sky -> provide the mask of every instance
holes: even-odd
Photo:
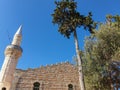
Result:
[[[36,68],[37,68],[43,65],[44,66],[59,63],[68,61],[72,63],[73,61],[74,63],[73,57],[76,55],[75,50],[74,44],[74,40],[72,36],[70,37],[72,38],[68,39],[61,35],[58,31],[58,27],[52,23],[52,17],[51,15],[54,11],[55,7],[54,0],[0,0],[0,67],[1,69],[4,59],[4,51],[7,45],[9,45],[15,33],[21,24],[23,26],[22,31],[23,37],[21,46],[23,50],[22,56],[20,57],[18,61],[17,68],[21,69]],[[74,0],[76,1],[78,6],[77,10],[83,15],[87,15],[90,10],[93,14],[93,17],[94,21],[105,22],[105,17],[107,14],[116,15],[116,14],[120,15],[120,4],[119,6],[120,1],[118,0]],[[84,50],[84,41],[85,37],[89,35],[89,31],[85,31],[81,28],[77,28],[79,41],[79,45],[81,50]]]

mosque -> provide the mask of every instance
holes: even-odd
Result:
[[[12,43],[6,47],[5,52],[4,51],[5,57],[4,62],[1,69],[0,74],[0,90],[80,90],[79,81],[79,76],[78,69],[73,65],[68,62],[56,64],[44,66],[38,68],[30,69],[30,68],[26,70],[16,69],[16,66],[18,62],[19,57],[22,55],[22,51],[23,51],[21,47],[20,46],[22,38],[22,26],[20,26],[14,36]]]

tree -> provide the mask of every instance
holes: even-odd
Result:
[[[85,46],[84,57],[82,57],[84,64],[84,68],[85,78],[86,86],[87,90],[114,90],[116,87],[116,90],[118,90],[119,87],[120,89],[120,67],[119,69],[120,63],[120,30],[119,25],[120,27],[120,16],[116,15],[117,16],[108,15],[107,18],[107,23],[102,23],[99,27],[95,34],[93,35],[95,36],[88,37],[86,40]]]
[[[79,73],[80,89],[81,90],[85,90],[85,87],[83,74],[82,65],[79,53],[79,46],[78,41],[77,34],[76,30],[78,26],[79,27],[83,26],[85,30],[86,29],[90,31],[90,33],[94,33],[93,30],[93,29],[95,25],[93,20],[92,19],[92,15],[90,11],[88,15],[88,16],[81,15],[76,9],[77,7],[77,3],[73,0],[62,0],[60,1],[55,1],[56,7],[53,14],[52,13],[53,18],[53,22],[54,24],[58,24],[59,29],[58,30],[61,34],[68,38],[70,38],[70,36],[73,32],[75,43],[75,45],[77,56],[79,67],[78,65]]]

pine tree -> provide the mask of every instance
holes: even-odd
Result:
[[[76,2],[73,0],[62,0],[60,1],[55,1],[56,7],[53,14],[52,13],[53,18],[53,22],[54,24],[58,24],[58,29],[59,27],[58,31],[63,35],[68,38],[70,38],[70,36],[73,32],[74,39],[75,41],[75,45],[77,56],[79,67],[78,65],[79,73],[80,89],[81,90],[85,90],[84,78],[83,73],[82,64],[81,59],[79,53],[79,47],[77,35],[77,27],[79,27],[83,26],[85,30],[86,29],[90,31],[90,33],[95,33],[93,32],[94,24],[93,25],[94,21],[92,19],[92,15],[90,11],[88,15],[88,16],[81,15],[76,9],[77,7],[77,2]]]

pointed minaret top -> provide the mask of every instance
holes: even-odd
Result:
[[[16,33],[17,34],[22,35],[22,26],[21,24]]]
[[[18,29],[14,36],[12,43],[14,45],[20,46],[22,38],[22,24]]]

